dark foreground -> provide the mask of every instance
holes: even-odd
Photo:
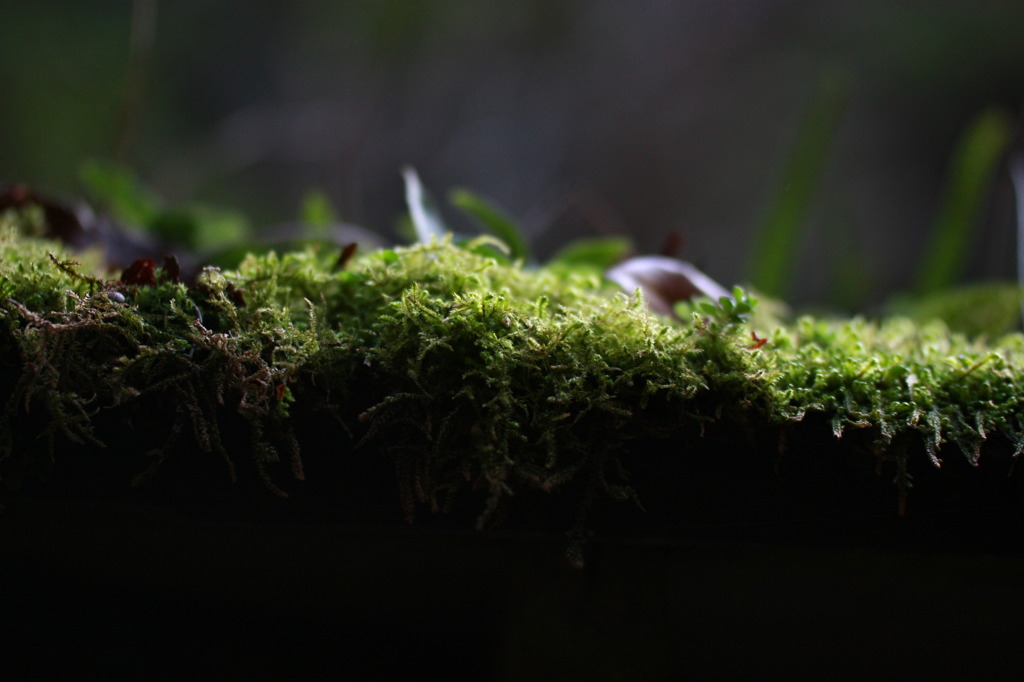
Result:
[[[606,680],[739,679],[1020,679],[1020,619],[1024,609],[1024,479],[996,449],[976,468],[951,456],[940,472],[925,462],[913,470],[914,487],[901,518],[891,473],[856,446],[817,447],[831,441],[814,434],[778,462],[771,442],[750,449],[722,440],[716,449],[677,451],[635,459],[630,472],[645,510],[623,501],[596,503],[587,522],[594,536],[583,548],[585,567],[575,569],[565,555],[577,508],[556,495],[521,496],[495,532],[472,531],[483,497],[466,499],[446,516],[423,510],[412,526],[402,522],[393,466],[380,459],[351,457],[336,469],[310,467],[308,486],[284,503],[224,482],[198,489],[196,482],[222,479],[173,464],[147,487],[126,493],[125,477],[70,468],[51,485],[7,497],[0,518],[0,617],[3,678],[216,679],[599,679]]]
[[[670,679],[699,678],[988,679],[1007,677],[1019,668],[1019,622],[1024,609],[1024,558],[1017,553],[902,546],[889,520],[862,520],[863,529],[891,536],[882,544],[836,542],[822,522],[785,529],[786,538],[759,542],[757,527],[717,529],[737,540],[596,538],[588,547],[586,568],[574,570],[564,557],[565,538],[554,534],[484,533],[412,526],[293,522],[273,523],[206,518],[113,504],[18,500],[8,505],[0,520],[4,678],[11,679],[99,676],[112,679],[395,679],[442,679]]]

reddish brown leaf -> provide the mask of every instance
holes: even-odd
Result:
[[[151,258],[138,258],[123,273],[121,277],[121,281],[126,284],[144,286],[154,286],[156,282],[155,279],[155,274],[156,262]]]
[[[334,270],[339,270],[344,269],[347,264],[355,254],[357,249],[357,242],[353,242],[346,245],[342,250],[335,264]]]
[[[163,271],[164,270],[165,277],[174,283],[180,282],[180,275],[181,271],[178,259],[173,254],[169,254],[164,257]]]

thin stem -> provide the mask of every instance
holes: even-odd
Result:
[[[1009,160],[1010,173],[1015,190],[1017,209],[1017,271],[1018,285],[1024,290],[1024,151],[1016,151]],[[1021,301],[1021,324],[1024,324],[1024,297]]]
[[[157,15],[157,0],[134,0],[132,7],[128,63],[119,114],[119,118],[114,145],[114,158],[121,162],[126,161],[135,133],[147,77],[154,39]]]

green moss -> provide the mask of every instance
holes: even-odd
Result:
[[[567,492],[582,515],[596,498],[644,501],[644,490],[630,488],[625,474],[645,457],[633,444],[674,435],[672,457],[688,457],[684,444],[698,442],[709,426],[774,439],[816,417],[830,422],[834,438],[866,437],[879,461],[892,464],[901,501],[910,488],[909,459],[928,456],[936,467],[951,445],[974,465],[995,435],[1019,454],[1024,446],[1018,385],[1024,360],[1024,339],[1016,334],[987,345],[950,332],[940,323],[921,325],[903,319],[827,321],[805,317],[789,325],[705,309],[678,322],[650,314],[639,297],[623,295],[594,276],[565,268],[529,270],[502,263],[446,241],[362,255],[340,270],[337,253],[320,250],[249,256],[236,271],[208,270],[189,288],[158,272],[156,286],[132,286],[95,277],[54,245],[18,235],[18,217],[8,215],[0,232],[0,349],[3,361],[0,473],[8,487],[51,471],[69,445],[95,449],[112,442],[131,465],[136,486],[159,474],[166,462],[197,451],[218,466],[224,479],[257,481],[279,497],[301,489],[308,468],[305,458],[383,457],[395,466],[403,511],[410,519],[419,503],[440,510],[463,491],[481,491],[483,524],[521,491]]]

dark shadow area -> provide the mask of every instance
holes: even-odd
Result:
[[[886,464],[878,474],[870,451],[852,435],[836,443],[823,424],[808,423],[778,458],[778,433],[708,433],[699,446],[672,440],[641,444],[625,463],[644,510],[629,502],[595,501],[586,520],[592,538],[583,548],[585,567],[576,570],[565,557],[578,509],[571,485],[555,495],[527,494],[510,502],[498,528],[473,531],[485,495],[466,494],[447,515],[421,510],[412,526],[402,521],[393,467],[379,453],[325,449],[306,454],[311,486],[295,483],[291,500],[273,499],[265,489],[217,479],[217,461],[181,456],[140,489],[92,487],[92,495],[74,495],[68,478],[8,499],[0,520],[7,641],[4,666],[18,675],[97,674],[116,676],[272,679],[293,678],[383,679],[458,676],[475,679],[680,679],[694,675],[754,676],[774,673],[852,679],[868,677],[998,677],[1015,667],[1014,625],[1024,601],[1019,575],[1024,563],[1017,528],[1024,512],[1021,484],[995,446],[977,469],[948,454],[940,471],[923,456],[911,467],[915,483],[902,518],[898,513],[898,493]]]

